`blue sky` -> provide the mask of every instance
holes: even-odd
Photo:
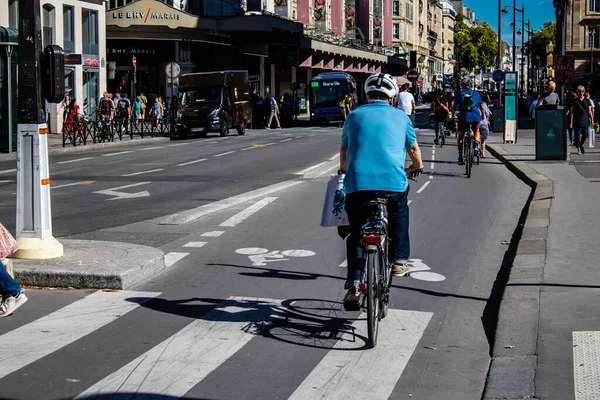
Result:
[[[529,18],[532,29],[540,29],[544,22],[550,20],[555,21],[553,2],[552,0],[517,0],[516,3],[519,10],[524,4],[525,8],[525,23]],[[465,0],[465,4],[470,8],[474,10],[477,18],[486,22],[495,30],[497,29],[498,17],[498,4],[497,0]],[[507,7],[509,13],[502,18],[502,36],[505,41],[512,45],[512,27],[509,25],[512,20],[512,7]],[[513,0],[502,0],[502,6],[512,6]],[[522,20],[522,14],[517,11],[516,16],[517,20]],[[517,45],[520,45],[520,37],[517,35]],[[521,28],[521,23],[517,22],[517,30]]]

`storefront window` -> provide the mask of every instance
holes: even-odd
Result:
[[[75,52],[74,24],[74,8],[71,6],[63,6],[63,35],[64,43],[63,47],[65,51],[70,52]]]
[[[85,54],[92,54],[97,55],[99,54],[98,39],[98,13],[95,11],[87,9],[82,9],[82,52]]]
[[[74,93],[75,83],[75,71],[72,69],[67,69],[69,70],[65,70],[65,93]]]
[[[96,118],[97,102],[99,98],[98,90],[99,74],[97,69],[95,70],[87,69],[89,70],[84,70],[83,77],[83,101],[78,101],[79,104],[83,106],[84,113],[92,118]]]

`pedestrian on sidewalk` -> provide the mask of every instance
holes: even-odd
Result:
[[[409,83],[405,83],[402,87],[400,93],[396,97],[396,106],[407,114],[411,120],[414,127],[415,121],[414,116],[416,111],[416,107],[415,100],[413,94],[408,91],[409,87]]]
[[[567,111],[567,121],[571,121],[571,107],[577,99],[577,96],[576,92],[574,92],[568,91],[570,92],[566,93],[565,92],[566,102],[568,106]],[[573,146],[575,145],[574,138],[574,129],[570,127],[568,127],[569,138],[570,140],[570,145]]]
[[[538,103],[538,105],[559,105],[560,103],[560,99],[558,95],[555,91],[556,90],[556,86],[555,82],[549,82],[546,88],[547,91],[543,97],[541,103]]]
[[[529,108],[529,112],[530,118],[532,118],[534,122],[534,126],[535,128],[536,114],[536,108],[540,103],[542,100],[541,95],[537,95],[537,96],[531,103],[531,104]]]
[[[274,117],[277,123],[277,129],[281,129],[281,126],[280,121],[278,116],[280,112],[276,98],[274,94],[271,94],[270,101],[270,110],[269,119],[267,124],[266,129],[270,129],[272,122],[272,121]]]
[[[586,92],[585,94],[585,98],[590,102],[591,106],[592,116],[592,121],[595,121],[594,120],[595,112],[595,104],[591,97],[589,92]],[[593,122],[592,123],[592,127],[593,126]]]
[[[480,125],[480,133],[482,144],[482,158],[487,158],[486,153],[486,143],[489,136],[490,119],[492,115],[489,105],[491,102],[487,95],[483,100],[483,110],[484,108],[483,118]]]
[[[574,130],[574,134],[575,144],[578,150],[579,155],[585,153],[584,145],[588,135],[588,129],[592,124],[593,118],[591,102],[585,96],[585,86],[577,86],[577,97],[571,106],[571,113],[569,127]]]
[[[17,250],[16,241],[4,226],[0,223],[0,295],[2,296],[2,300],[0,303],[0,317],[5,317],[10,315],[28,300],[18,283],[10,276],[6,269],[7,262],[6,258]]]

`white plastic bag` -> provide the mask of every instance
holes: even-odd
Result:
[[[327,184],[327,189],[324,202],[321,220],[321,226],[325,227],[328,226],[340,226],[349,225],[349,224],[345,208],[346,195],[344,191],[343,182],[345,174],[334,175]]]
[[[589,143],[589,148],[594,148],[595,146],[595,131],[593,127],[591,126],[588,127]]]

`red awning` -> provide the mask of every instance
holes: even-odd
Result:
[[[379,66],[376,68],[375,69],[374,73],[381,73],[381,66]]]
[[[369,65],[365,63],[360,70],[360,72],[367,73],[369,72]]]
[[[327,70],[333,70],[334,68],[334,60],[333,58],[328,62],[327,63],[323,68]]]
[[[305,67],[310,68],[312,65],[312,56],[309,56],[308,58],[299,65],[299,67]]]
[[[336,71],[344,71],[344,62],[343,60],[339,60],[341,61],[335,63],[333,70]]]
[[[324,60],[319,61],[317,64],[316,64],[311,67],[314,69],[323,69],[324,67]]]

